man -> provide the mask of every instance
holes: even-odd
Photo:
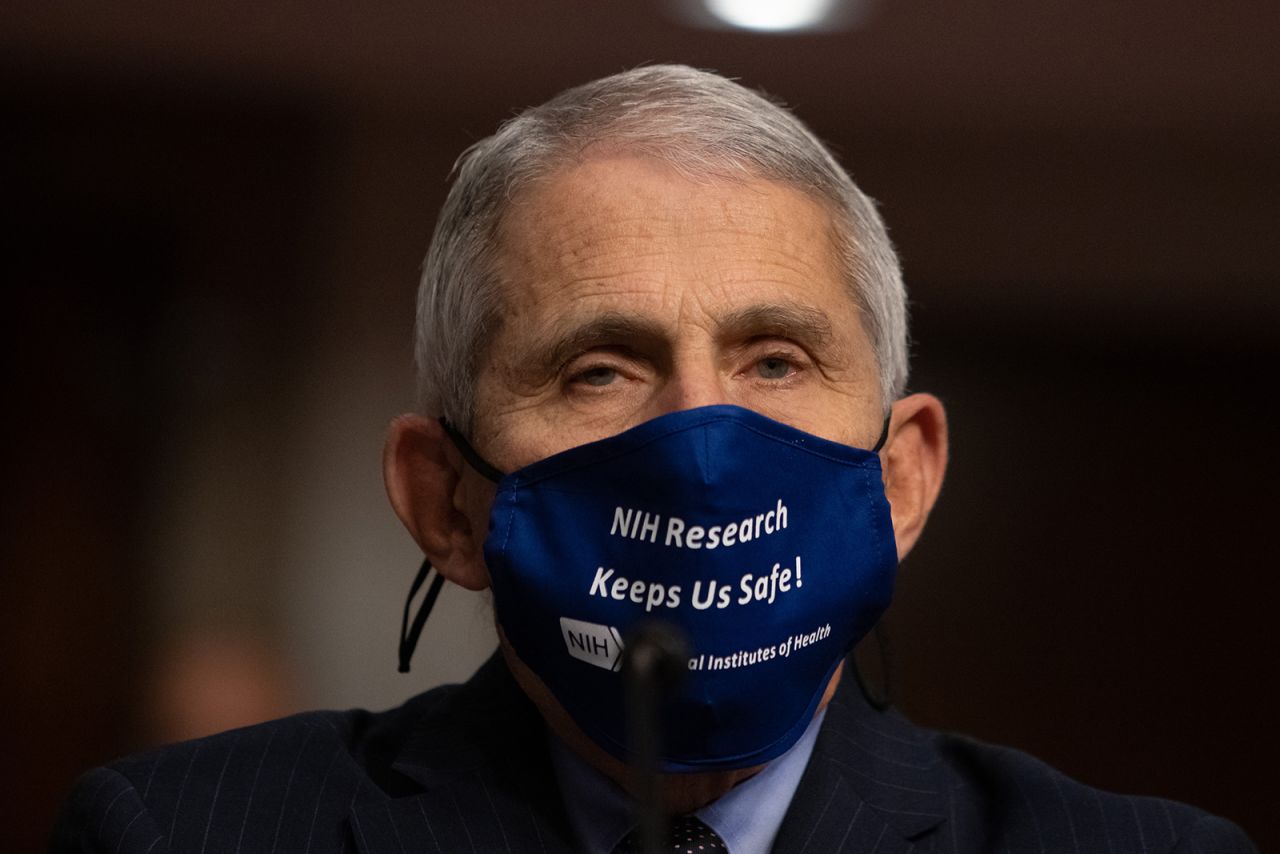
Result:
[[[472,590],[493,589],[501,652],[465,685],[431,691],[388,713],[307,714],[122,760],[81,780],[56,831],[55,850],[172,851],[637,851],[633,797],[644,781],[632,771],[619,655],[646,620],[688,647],[661,714],[661,795],[682,851],[1252,851],[1238,828],[1181,804],[1095,792],[1017,752],[924,731],[866,699],[844,655],[886,607],[896,564],[916,543],[941,486],[947,450],[945,415],[936,397],[907,394],[905,297],[896,258],[877,213],[821,144],[792,115],[725,79],[681,67],[652,66],[591,83],[526,112],[466,153],[434,234],[419,296],[418,349],[423,411],[394,421],[383,461],[391,504],[439,575]]]

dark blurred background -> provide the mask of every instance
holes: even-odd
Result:
[[[20,2],[6,4],[0,27],[0,128],[5,416],[0,659],[6,740],[1,826],[26,828],[8,850],[40,847],[59,801],[79,772],[125,751],[312,706],[389,706],[439,680],[464,678],[493,645],[484,602],[451,590],[433,618],[412,677],[393,672],[399,609],[418,557],[382,498],[378,456],[387,420],[412,406],[411,325],[416,276],[454,157],[514,112],[573,84],[649,61],[678,61],[718,70],[782,97],[836,149],[862,187],[879,201],[903,257],[914,308],[915,388],[939,393],[953,417],[953,467],[926,539],[905,565],[890,625],[899,703],[916,721],[1023,748],[1095,786],[1187,800],[1241,822],[1264,850],[1276,846],[1275,536],[1280,475],[1274,396],[1280,351],[1280,5],[1273,2],[880,0],[849,30],[780,36],[690,27],[657,2],[295,2]]]

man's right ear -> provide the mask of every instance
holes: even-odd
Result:
[[[477,536],[467,512],[466,487],[479,476],[467,476],[465,463],[440,424],[436,420],[413,414],[405,414],[394,419],[390,426],[383,457],[383,473],[388,496],[395,512],[431,563],[442,576],[467,589],[480,590],[489,587],[489,577],[483,558],[483,531]]]

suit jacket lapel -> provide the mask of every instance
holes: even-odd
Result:
[[[947,813],[949,795],[945,767],[930,734],[916,728],[894,711],[878,712],[866,702],[850,666],[830,705],[808,766],[777,837],[775,851],[791,854],[840,851],[889,852],[909,850],[942,823]]]
[[[355,807],[352,811],[352,831],[358,846],[367,854],[402,854],[406,852],[567,852],[572,850],[572,835],[549,760],[545,733],[538,713],[511,678],[504,664],[495,656],[467,683],[444,697],[436,707],[424,710],[392,767],[422,787],[422,792]]]

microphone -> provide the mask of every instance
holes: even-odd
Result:
[[[685,677],[690,654],[687,639],[677,627],[661,621],[651,620],[638,624],[625,641],[621,667],[626,702],[628,733],[632,758],[635,792],[638,801],[641,850],[646,854],[659,854],[667,848],[667,817],[662,798],[659,758],[661,754],[661,729],[660,714],[664,699],[675,693]]]

